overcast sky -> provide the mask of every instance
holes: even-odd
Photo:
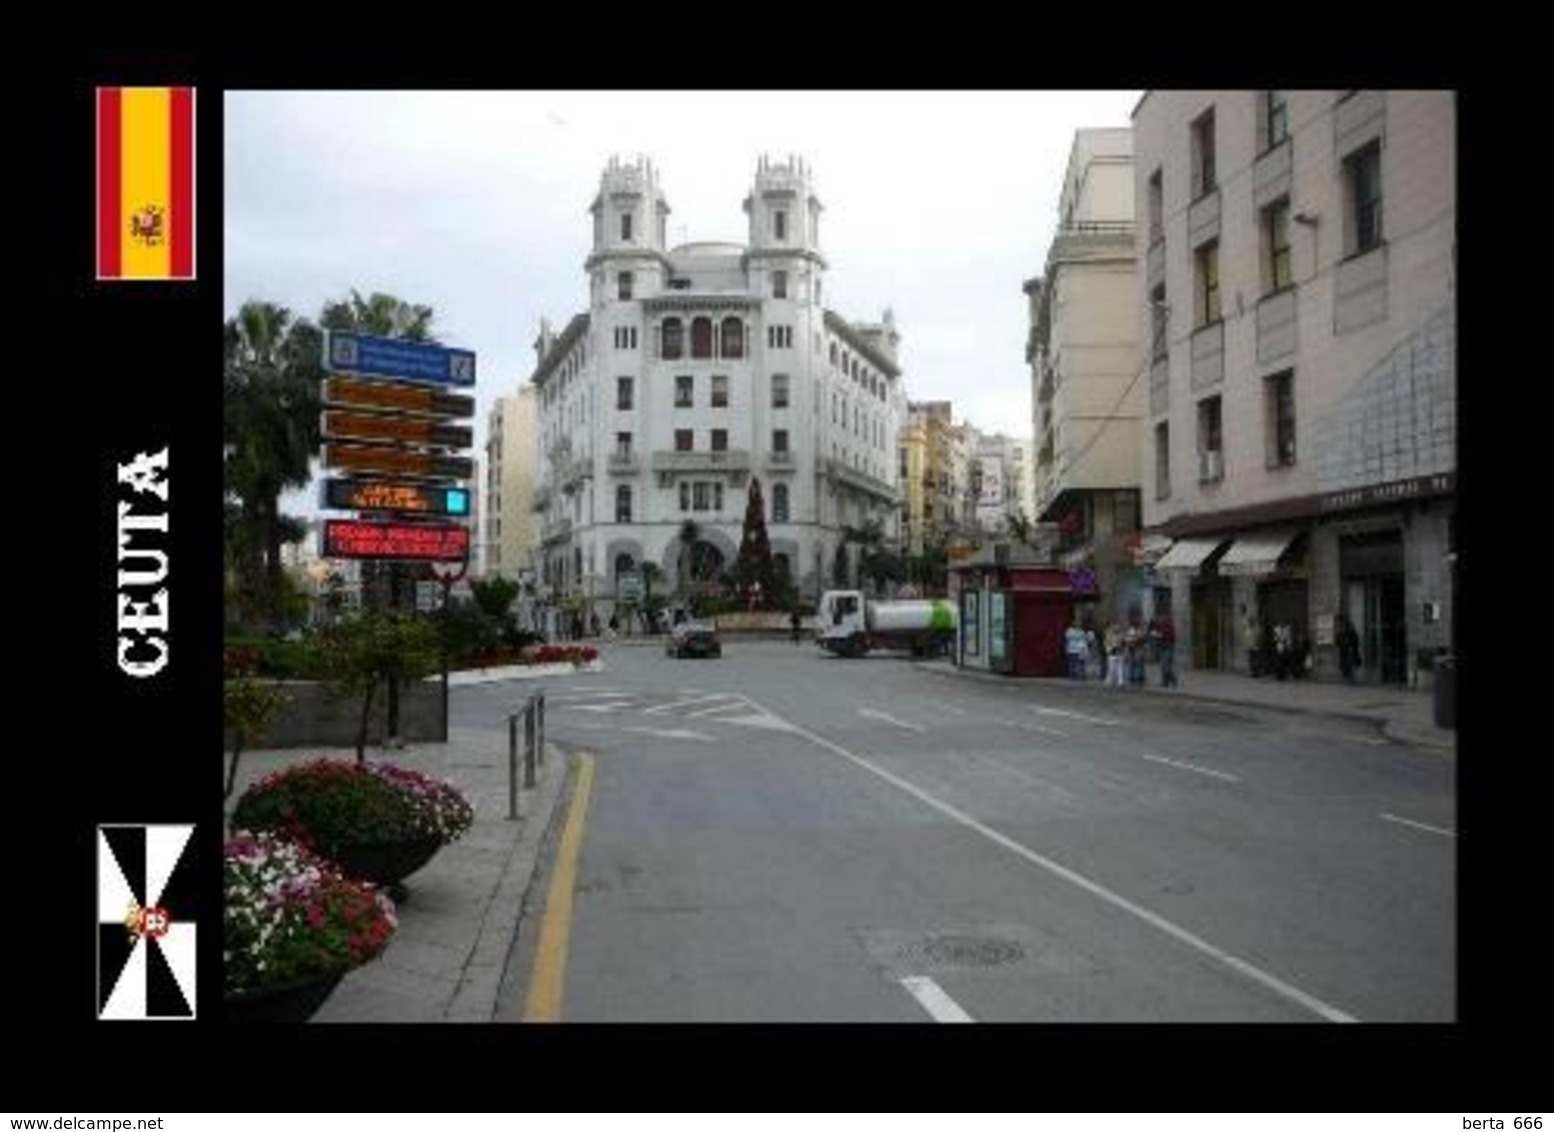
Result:
[[[379,290],[434,307],[439,338],[478,353],[478,441],[491,400],[514,392],[534,368],[532,345],[542,315],[558,329],[588,304],[584,260],[593,235],[589,208],[610,155],[651,157],[670,206],[669,241],[746,240],[744,202],[760,155],[804,157],[822,203],[821,250],[827,258],[826,305],[850,320],[877,321],[890,306],[902,337],[900,360],[911,399],[952,399],[956,416],[986,430],[1029,436],[1031,425],[1023,280],[1039,274],[1055,226],[1063,173],[1076,128],[1127,125],[1140,92],[627,92],[528,92],[497,93],[228,92],[225,102],[225,309],[230,315],[248,298],[263,298],[315,318],[324,300]]]

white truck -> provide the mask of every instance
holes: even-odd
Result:
[[[867,599],[860,591],[832,590],[824,592],[817,610],[817,643],[823,648],[842,656],[862,656],[874,649],[904,649],[919,657],[947,650],[953,642],[956,626],[955,604],[945,599],[878,601]]]

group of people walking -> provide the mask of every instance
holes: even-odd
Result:
[[[1098,635],[1094,627],[1082,624],[1076,619],[1065,632],[1065,647],[1070,678],[1085,681],[1092,660],[1098,664],[1098,679],[1111,686],[1144,686],[1146,660],[1151,649],[1158,659],[1162,686],[1171,687],[1177,684],[1174,660],[1176,638],[1174,625],[1169,617],[1158,617],[1146,624],[1135,614],[1125,628],[1113,621]]]

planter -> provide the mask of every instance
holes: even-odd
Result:
[[[343,971],[332,974],[238,993],[229,993],[223,998],[224,1021],[235,1024],[266,1023],[295,1024],[308,1020],[324,1003],[344,976]]]
[[[434,837],[419,840],[358,844],[324,848],[323,852],[349,876],[386,888],[395,902],[403,902],[407,896],[401,881],[425,865],[443,845],[442,841]]]

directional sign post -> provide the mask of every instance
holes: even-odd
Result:
[[[376,479],[331,479],[324,481],[322,506],[328,509],[374,511],[432,517],[468,517],[470,513],[470,493],[467,488]]]
[[[474,386],[476,378],[476,356],[473,351],[451,349],[441,346],[362,334],[355,332],[326,331],[325,368],[331,372],[443,385]]]

